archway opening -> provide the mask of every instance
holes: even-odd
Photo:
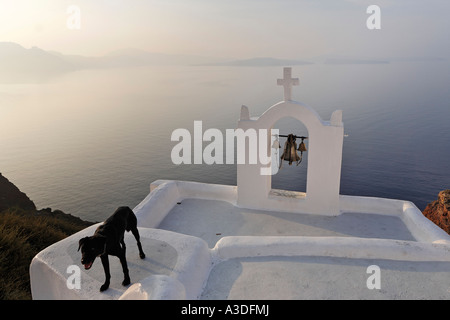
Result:
[[[271,176],[271,188],[273,193],[276,190],[283,190],[301,192],[306,194],[308,158],[308,151],[303,152],[302,161],[297,165],[296,161],[289,165],[289,162],[280,159],[284,151],[284,147],[287,140],[285,136],[278,139],[280,148],[278,148],[278,162],[281,166],[276,174]],[[286,117],[279,120],[274,124],[273,129],[278,129],[280,135],[287,135],[292,133],[297,136],[302,136],[309,137],[307,128],[302,122],[292,117]],[[308,144],[309,139],[305,139],[304,141],[307,150],[309,149]],[[297,149],[302,141],[298,138],[296,140]],[[300,151],[296,151],[299,157],[301,155]]]

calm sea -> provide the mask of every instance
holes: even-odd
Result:
[[[0,85],[0,172],[27,194],[39,208],[51,207],[93,221],[101,221],[122,205],[135,206],[148,194],[150,182],[159,179],[174,179],[236,185],[236,165],[173,165],[170,155],[175,142],[170,139],[172,131],[178,128],[185,128],[192,132],[194,120],[203,120],[203,129],[217,128],[223,131],[236,128],[241,105],[248,105],[251,116],[257,116],[282,99],[284,90],[276,85],[276,79],[282,77],[282,67],[249,67],[176,66],[78,71],[40,84]],[[448,61],[433,62],[401,62],[373,65],[332,65],[318,64],[293,67],[293,75],[300,78],[300,86],[294,88],[293,98],[313,107],[324,120],[329,120],[333,110],[342,109],[345,133],[341,185],[341,194],[371,196],[411,200],[421,209],[437,197],[439,190],[450,188],[450,69]],[[273,187],[305,191],[307,163],[307,157],[299,167],[285,165],[273,179]],[[308,134],[301,122],[290,119],[276,124],[281,133]]]

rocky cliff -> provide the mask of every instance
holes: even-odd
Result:
[[[428,204],[423,213],[425,217],[426,217],[445,231],[450,235],[450,189],[441,191],[438,195],[438,199]]]
[[[32,200],[7,179],[0,174],[0,300],[31,299],[29,272],[30,261],[39,252],[50,245],[92,224],[92,222],[87,222],[58,210],[53,211],[49,208],[38,210]]]
[[[4,211],[11,211],[11,209],[17,209],[22,212],[26,212],[32,215],[53,217],[57,219],[64,220],[80,227],[86,227],[94,223],[92,222],[85,221],[79,218],[63,212],[59,210],[53,210],[50,208],[45,208],[38,210],[32,200],[23,192],[19,190],[16,186],[0,173],[0,213]]]
[[[12,207],[17,207],[28,210],[35,210],[36,208],[35,204],[32,202],[26,194],[22,192],[12,183],[0,173],[0,212]]]

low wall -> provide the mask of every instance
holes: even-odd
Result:
[[[81,255],[77,250],[78,240],[83,237],[92,235],[97,225],[81,231],[45,249],[33,258],[30,267],[31,288],[33,300],[47,300],[114,299],[198,299],[209,274],[212,262],[211,253],[206,242],[198,238],[164,230],[144,228],[139,227],[141,241],[145,246],[145,241],[159,241],[176,251],[175,264],[168,274],[152,274],[144,275],[142,279],[134,279],[132,268],[140,268],[136,265],[141,261],[134,261],[127,257],[128,266],[130,270],[131,280],[136,282],[128,288],[123,287],[119,289],[111,287],[100,294],[99,289],[104,280],[104,273],[99,259],[95,262],[96,266],[87,271],[83,269],[80,263]],[[69,265],[79,266],[81,273],[81,289],[69,288],[67,284],[68,279],[71,274],[66,272]],[[135,256],[138,260],[137,246],[133,244],[134,238],[130,233],[125,233],[125,240],[127,247],[127,256]],[[119,282],[123,275],[117,259],[110,257],[110,268],[116,268],[116,272],[111,272],[113,277],[119,277]],[[158,252],[146,251],[144,246],[147,261],[153,261],[157,260]]]
[[[219,240],[213,250],[216,261],[245,257],[274,256],[321,256],[345,258],[366,259],[383,259],[407,261],[450,261],[450,246],[445,244],[429,243],[384,239],[371,239],[344,237],[259,237],[246,237],[238,236],[236,237],[225,237]]]
[[[151,184],[149,194],[134,210],[141,226],[149,228],[157,228],[176,203],[188,198],[199,199],[206,199],[226,201],[236,206],[237,192],[237,186],[209,184],[195,182],[164,180],[157,180]],[[400,217],[417,241],[422,242],[442,242],[450,244],[450,236],[445,232],[425,217],[417,207],[412,203],[408,201],[382,198],[341,195],[339,199],[340,203],[340,212],[354,212],[363,214],[365,213],[396,216]]]
[[[403,221],[416,240],[422,242],[446,242],[450,245],[450,236],[444,231],[424,216],[420,210],[411,202],[402,200],[391,199],[371,197],[351,196],[340,195],[340,204],[341,212],[373,213],[375,214],[397,216]]]
[[[177,202],[190,198],[197,199],[205,199],[226,201],[236,205],[237,188],[236,186],[209,184],[194,182],[165,180],[158,180],[150,184],[150,194],[139,204],[133,210],[137,217],[139,226],[150,228],[157,228],[165,217]]]

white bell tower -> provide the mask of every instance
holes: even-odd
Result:
[[[342,110],[336,110],[329,121],[322,120],[315,110],[300,102],[292,101],[292,86],[299,84],[299,78],[292,78],[292,68],[284,68],[284,79],[278,79],[277,84],[284,87],[284,100],[270,107],[261,116],[250,118],[250,113],[247,107],[243,106],[241,110],[241,117],[238,123],[238,127],[244,130],[253,129],[257,130],[264,129],[270,131],[278,120],[287,117],[291,117],[298,120],[304,124],[308,131],[309,136],[308,150],[305,154],[308,158],[308,163],[306,193],[289,191],[281,192],[274,192],[271,188],[272,175],[262,175],[261,172],[268,169],[270,165],[265,165],[259,162],[255,164],[237,164],[237,205],[246,208],[335,216],[340,214],[339,196],[344,130],[342,120]],[[267,150],[271,150],[272,144],[269,138],[267,144]],[[249,153],[249,146],[246,145],[246,158]]]

